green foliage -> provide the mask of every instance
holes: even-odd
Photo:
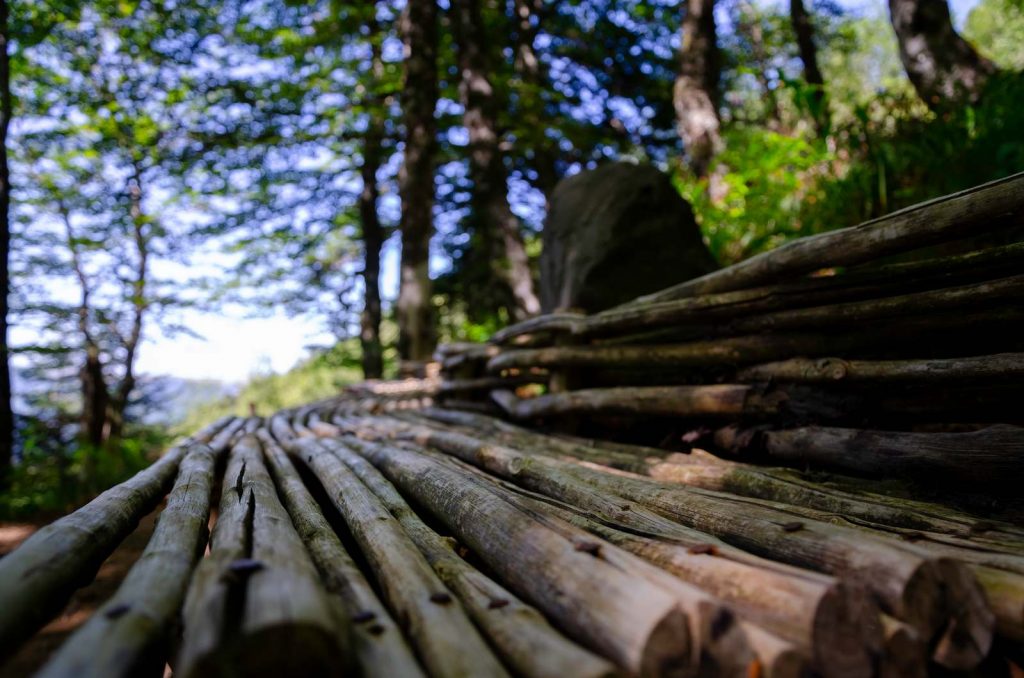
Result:
[[[982,0],[969,13],[964,31],[965,35],[977,48],[981,53],[991,59],[1000,67],[1005,69],[1024,70],[1024,4],[1019,0]]]
[[[53,428],[47,423],[30,419],[24,433],[21,462],[14,466],[9,477],[9,485],[0,496],[0,519],[11,520],[57,516],[68,512],[82,505],[104,490],[126,480],[150,464],[153,456],[171,442],[165,429],[152,427],[135,427],[117,446],[100,449],[72,444],[59,449],[53,449]]]
[[[225,415],[248,416],[255,410],[258,415],[268,415],[280,409],[295,406],[335,395],[345,386],[362,380],[358,340],[352,339],[340,343],[329,349],[317,353],[285,373],[258,375],[251,378],[236,395],[202,405],[190,411],[179,427],[183,435],[191,432]],[[394,352],[385,352],[386,369],[393,374]]]

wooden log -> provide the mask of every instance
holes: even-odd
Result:
[[[675,531],[658,533],[659,540],[638,532],[637,525],[628,520],[623,530],[589,518],[581,511],[506,492],[502,496],[511,502],[540,514],[548,513],[650,562],[713,595],[750,620],[772,631],[772,635],[791,641],[794,648],[783,648],[753,632],[766,648],[757,654],[772,657],[770,664],[779,664],[778,670],[787,673],[806,662],[792,655],[813,657],[817,673],[824,676],[871,676],[875,657],[881,646],[878,610],[864,590],[852,588],[831,578],[804,572],[781,571],[774,567],[759,567],[750,559],[729,559],[737,555],[729,547],[709,537],[699,541],[678,538]]]
[[[906,383],[922,383],[933,384],[1009,380],[1024,377],[1024,353],[1002,353],[993,355],[931,360],[847,360],[836,357],[814,359],[800,358],[754,366],[741,371],[736,377],[739,382],[775,381],[809,383],[851,382]]]
[[[928,660],[927,646],[917,631],[908,625],[887,615],[882,615],[885,643],[881,659],[879,674],[880,678],[925,678],[928,674]]]
[[[953,669],[981,661],[991,643],[994,618],[980,587],[963,565],[937,557],[915,546],[810,519],[795,521],[783,506],[764,501],[742,500],[721,493],[676,486],[666,486],[646,479],[615,476],[542,456],[527,457],[467,436],[421,431],[419,439],[469,462],[500,474],[503,468],[516,483],[532,483],[531,489],[551,495],[573,488],[567,477],[582,479],[608,494],[633,502],[697,530],[716,536],[735,546],[766,557],[843,577],[873,590],[886,611],[920,630],[926,639],[941,635],[942,629],[957,629],[957,647],[943,647],[935,659]],[[795,522],[799,522],[798,529],[786,529]]]
[[[514,339],[527,335],[543,333],[571,333],[586,316],[580,313],[563,312],[548,314],[527,319],[496,331],[488,341],[492,344],[505,344]]]
[[[517,597],[473,567],[453,551],[452,545],[420,519],[386,478],[348,445],[361,446],[359,441],[324,440],[323,444],[333,451],[376,495],[425,556],[438,576],[456,595],[506,664],[518,675],[540,678],[561,678],[568,675],[584,677],[610,676],[616,671],[613,665],[568,640],[552,627],[536,609],[520,601]]]
[[[846,303],[787,310],[735,319],[730,324],[731,331],[741,334],[825,327],[847,327],[912,314],[947,312],[955,309],[1018,302],[1024,295],[1024,276],[1018,275],[991,281],[986,281],[969,285]]]
[[[131,569],[118,589],[86,622],[75,631],[37,675],[43,678],[111,678],[158,674],[166,663],[179,612],[194,567],[206,546],[211,493],[218,456],[212,449],[199,442],[190,447],[179,468],[176,480],[154,531],[141,557]]]
[[[225,472],[218,517],[212,537],[210,555],[198,566],[185,600],[183,642],[174,673],[183,677],[248,675],[255,676],[301,675],[306,676],[345,676],[350,658],[343,644],[349,634],[319,583],[315,569],[283,506],[263,463],[259,441],[248,433],[232,448]]]
[[[80,509],[37,531],[18,548],[0,560],[0,662],[10,656],[14,650],[62,608],[74,590],[92,580],[102,562],[126,536],[132,532],[140,519],[154,509],[175,478],[180,463],[194,442],[209,442],[219,445],[237,422],[221,420],[172,448],[153,464],[130,479],[104,492]]]
[[[458,393],[464,394],[468,392],[489,391],[493,389],[507,389],[529,384],[538,384],[547,382],[548,374],[539,372],[523,372],[525,373],[502,377],[484,377],[468,379],[458,379],[442,381],[438,388],[438,395],[445,396]]]
[[[351,626],[353,654],[364,676],[374,675],[417,678],[424,675],[401,631],[334,531],[284,451],[265,429],[256,433],[262,443],[266,461],[282,501],[327,590],[337,597]]]
[[[405,629],[429,673],[433,676],[506,676],[506,672],[473,625],[461,605],[438,577],[398,522],[370,489],[365,486],[348,466],[315,439],[295,438],[292,449],[315,474],[340,512],[367,560],[388,605]]]
[[[693,675],[695,656],[687,620],[676,601],[659,587],[627,575],[538,522],[460,474],[423,456],[394,446],[376,445],[360,451],[394,484],[439,519],[517,594],[536,606],[569,635],[628,671],[644,676]]]
[[[774,250],[757,255],[737,264],[638,299],[632,303],[646,303],[739,289],[831,267],[849,266],[1001,227],[1015,223],[1024,208],[1024,172],[1013,176],[913,206],[856,226],[827,232],[793,241]]]
[[[976,566],[971,569],[985,591],[996,618],[997,631],[1000,635],[1017,643],[1024,643],[1024,578],[1019,574],[984,566]]]
[[[790,463],[813,464],[875,476],[928,476],[962,484],[981,486],[1019,484],[1024,477],[1024,428],[1006,425],[992,425],[976,431],[960,432],[904,432],[822,427],[805,427],[776,431],[759,431],[752,435],[734,435],[729,428],[716,434],[716,443],[735,452],[763,453],[774,459]]]
[[[692,297],[657,303],[626,305],[586,317],[565,328],[579,338],[593,338],[670,326],[698,326],[713,321],[719,322],[759,313],[889,296],[896,290],[904,294],[980,280],[988,280],[1017,272],[1024,257],[1024,242],[957,256],[845,273],[839,275],[807,278],[767,286]]]

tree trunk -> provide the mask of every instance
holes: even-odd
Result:
[[[965,100],[974,101],[979,97],[986,81],[996,70],[994,64],[980,54],[954,30],[946,0],[889,0],[891,20],[898,40],[901,59],[908,76],[918,94],[931,109],[950,108]]]
[[[384,232],[377,209],[378,193],[377,175],[381,162],[381,146],[384,133],[384,122],[379,109],[375,105],[371,110],[363,144],[363,160],[361,168],[362,187],[359,198],[359,207],[364,249],[364,266],[362,274],[364,285],[364,304],[360,319],[360,338],[363,372],[366,379],[380,378],[383,374],[383,361],[380,328],[382,311],[379,285],[380,267],[380,254],[384,239]],[[372,21],[370,37],[372,54],[371,75],[374,86],[379,85],[383,77],[383,64],[376,21]]]
[[[680,57],[680,73],[675,82],[673,98],[678,121],[678,129],[686,148],[691,169],[699,177],[707,176],[711,159],[721,150],[720,123],[718,112],[720,57],[717,45],[716,27],[714,15],[714,0],[687,0],[682,27],[682,43]]]
[[[491,70],[486,50],[489,43],[478,0],[455,0],[451,7],[453,30],[456,38],[461,79],[459,90],[464,109],[463,120],[469,136],[470,172],[473,184],[472,205],[479,226],[487,257],[496,277],[507,285],[515,302],[514,317],[518,320],[540,313],[540,304],[534,290],[533,279],[518,220],[512,212],[508,200],[507,174],[504,163],[497,124],[498,99],[490,76]],[[488,252],[487,243],[494,243],[493,256]]]
[[[790,0],[790,17],[803,67],[804,79],[811,90],[808,102],[819,133],[824,133],[828,129],[829,114],[823,76],[819,67],[817,55],[817,48],[814,38],[814,28],[809,15],[802,0]]]
[[[124,353],[122,377],[116,391],[109,399],[107,415],[106,438],[104,442],[111,445],[117,445],[122,437],[126,410],[135,387],[136,379],[134,370],[138,347],[142,337],[143,323],[148,304],[146,297],[149,263],[149,237],[146,231],[147,218],[143,211],[142,202],[143,187],[140,167],[136,162],[132,162],[134,171],[128,189],[130,200],[130,214],[133,242],[136,250],[135,277],[131,284],[130,302],[132,309],[132,318],[128,336],[124,340]]]
[[[10,88],[10,74],[8,36],[8,11],[7,0],[0,0],[0,489],[6,485],[7,477],[13,458],[14,430],[9,359],[8,334],[10,221],[9,217],[10,197],[10,187],[6,140],[9,123],[12,115],[12,102]]]
[[[429,249],[433,228],[434,178],[434,159],[436,148],[436,127],[434,115],[438,95],[437,72],[437,8],[434,0],[409,0],[400,18],[400,31],[403,39],[405,75],[402,96],[405,125],[405,159],[399,178],[402,207],[400,223],[402,246],[399,295],[397,305],[400,356],[405,360],[424,361],[430,358],[435,342],[429,269]]]
[[[546,123],[544,112],[545,103],[544,95],[550,88],[534,45],[541,21],[544,8],[543,0],[514,0],[515,52],[514,67],[522,81],[520,96],[524,113],[527,117],[530,125],[540,131]],[[557,147],[542,134],[538,134],[530,150],[537,176],[533,183],[548,199],[561,177],[557,164]]]

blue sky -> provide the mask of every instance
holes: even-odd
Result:
[[[170,338],[161,336],[151,325],[148,337],[140,348],[138,366],[140,373],[165,374],[188,379],[213,379],[237,384],[258,373],[285,371],[309,353],[309,347],[330,345],[332,338],[317,321],[306,318],[289,318],[282,312],[269,317],[247,318],[242,309],[228,309],[218,314],[190,312],[182,319],[202,338],[179,336]],[[386,246],[382,272],[382,289],[385,299],[393,299],[397,293],[398,248],[393,241]],[[881,14],[887,10],[881,0],[840,0],[840,4],[852,13]],[[956,25],[960,27],[978,0],[949,0]],[[444,265],[442,261],[434,260],[435,269]]]

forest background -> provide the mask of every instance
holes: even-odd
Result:
[[[276,0],[0,0],[0,258],[2,354],[0,383],[0,518],[61,512],[139,469],[172,436],[229,412],[269,411],[332,394],[345,383],[395,374],[400,360],[424,360],[439,341],[484,339],[497,328],[538,311],[536,266],[547,199],[560,179],[610,159],[652,163],[667,172],[695,211],[707,245],[724,266],[798,237],[854,224],[913,203],[1024,170],[1024,1],[963,0],[950,9],[945,0],[889,0],[888,5],[756,0],[403,0],[354,3]]]

